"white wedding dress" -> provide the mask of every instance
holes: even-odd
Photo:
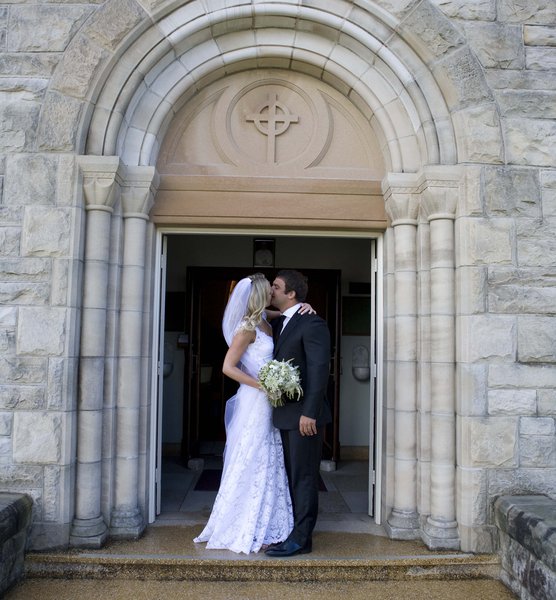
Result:
[[[241,384],[236,395],[226,402],[226,442],[222,477],[220,487],[208,523],[194,542],[207,542],[207,549],[226,549],[239,553],[259,552],[261,546],[280,542],[286,539],[293,527],[293,517],[280,433],[272,424],[272,409],[265,394],[253,387]],[[256,337],[241,359],[241,368],[256,379],[260,367],[273,358],[273,339],[262,331],[256,328]]]

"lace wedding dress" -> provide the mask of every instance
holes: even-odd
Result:
[[[235,396],[228,400],[226,407],[226,442],[222,477],[220,487],[208,523],[194,542],[207,542],[208,549],[226,549],[239,553],[259,552],[261,546],[284,541],[293,527],[292,508],[285,469],[280,433],[272,424],[272,409],[264,393],[250,386],[241,384]],[[271,337],[257,328],[255,341],[249,346],[241,360],[242,369],[254,377],[265,363],[273,358],[273,342]]]

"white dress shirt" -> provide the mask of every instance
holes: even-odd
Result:
[[[301,307],[301,303],[298,303],[293,306],[285,310],[282,314],[285,318],[283,322],[281,331],[282,333],[284,329],[293,315],[297,313]]]

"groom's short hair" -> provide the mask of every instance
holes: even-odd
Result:
[[[304,302],[306,299],[308,291],[308,286],[307,279],[300,271],[285,269],[279,271],[276,277],[282,279],[285,284],[285,292],[288,293],[294,290],[297,302]]]

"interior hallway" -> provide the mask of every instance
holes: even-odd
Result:
[[[382,527],[375,524],[374,519],[368,515],[368,461],[346,461],[340,463],[335,471],[321,471],[321,478],[327,490],[319,492],[319,515],[316,531],[343,531],[357,533],[372,533],[376,535],[385,535]],[[172,522],[176,524],[204,524],[208,519],[217,491],[195,490],[203,469],[193,470],[182,465],[179,459],[165,458],[162,465],[162,492],[161,513],[157,517],[156,524],[163,525]],[[222,469],[221,452],[217,448],[214,453],[203,455],[204,469]]]

